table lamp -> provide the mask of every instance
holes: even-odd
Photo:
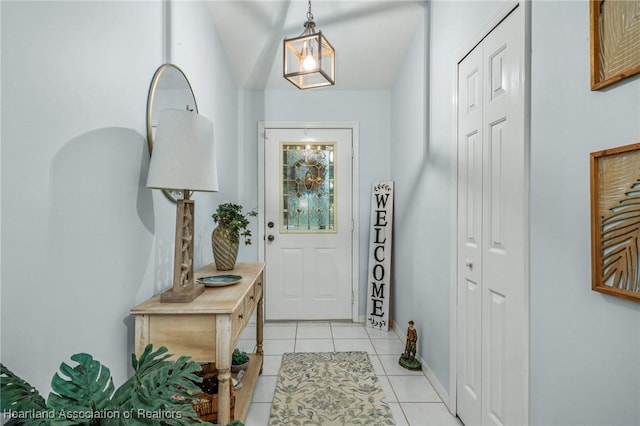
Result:
[[[195,205],[193,200],[189,199],[191,191],[218,191],[218,185],[213,138],[213,126],[211,122],[195,112],[168,108],[160,113],[148,172],[147,187],[157,189],[165,189],[182,190],[184,198],[177,200],[177,206],[173,282],[173,287],[159,295],[161,302],[190,302],[204,291],[204,286],[194,281],[194,267],[193,262]]]

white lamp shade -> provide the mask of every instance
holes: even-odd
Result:
[[[201,115],[191,111],[172,109],[167,109],[160,113],[152,150],[147,183],[148,188],[199,191],[218,191],[218,184],[213,135],[213,124]]]

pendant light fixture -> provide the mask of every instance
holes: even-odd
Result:
[[[321,31],[315,31],[315,24],[311,10],[311,1],[309,0],[308,5],[307,20],[304,24],[304,31],[300,36],[289,39],[285,38],[283,46],[283,76],[300,89],[305,89],[333,85],[335,84],[335,50],[324,36]]]

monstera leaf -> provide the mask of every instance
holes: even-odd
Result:
[[[109,369],[96,360],[90,354],[80,353],[71,356],[71,360],[77,362],[78,366],[72,367],[65,363],[60,364],[60,371],[67,379],[56,373],[52,380],[51,386],[54,392],[49,395],[47,405],[55,410],[58,418],[55,424],[66,424],[73,425],[96,424],[91,413],[98,411],[104,411],[111,408],[111,396],[115,390]],[[79,413],[83,413],[81,419]]]
[[[187,425],[203,423],[198,417],[191,403],[195,396],[202,391],[194,384],[203,380],[195,374],[202,369],[200,365],[192,361],[190,357],[183,356],[174,362],[166,360],[171,356],[164,346],[152,353],[152,346],[147,346],[139,360],[133,355],[134,376],[119,388],[113,396],[114,403],[131,413],[131,418],[142,424],[158,424],[159,416],[163,423],[171,425]]]
[[[3,413],[11,412],[18,413],[33,413],[35,418],[29,419],[29,425],[43,425],[47,422],[41,418],[45,416],[36,417],[36,413],[42,412],[47,409],[46,404],[44,399],[34,387],[16,375],[2,364],[0,362],[0,403]],[[24,423],[24,419],[11,418],[4,424],[8,426]]]

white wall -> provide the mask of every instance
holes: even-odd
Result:
[[[111,367],[117,377],[123,379],[127,362],[127,315],[152,257],[154,221],[152,195],[142,187],[148,160],[144,137],[146,94],[151,76],[161,54],[160,31],[161,7],[152,3],[72,3],[2,2],[2,79],[2,209],[3,248],[2,291],[2,362],[44,391],[48,389],[50,379],[60,363],[74,353],[83,351],[92,353]]]
[[[591,291],[589,152],[640,141],[640,80],[637,76],[603,91],[590,92],[589,18],[587,1],[567,1],[557,2],[535,1],[532,6],[532,112],[531,167],[531,349],[532,423],[542,425],[640,425],[640,304]]]
[[[175,1],[171,3],[172,33],[170,61],[179,65],[189,79],[195,95],[199,113],[210,119],[214,126],[214,141],[217,159],[217,166],[219,182],[219,193],[196,193],[194,197],[196,201],[196,224],[199,225],[196,231],[196,251],[195,255],[199,266],[213,261],[211,246],[211,232],[216,225],[211,216],[219,203],[230,202],[238,202],[238,195],[240,188],[238,177],[244,170],[236,167],[239,160],[238,111],[237,89],[206,1]],[[248,210],[252,205],[244,204]],[[172,203],[169,208],[174,208]]]
[[[424,17],[420,22],[402,66],[396,78],[392,93],[391,122],[393,150],[391,156],[392,179],[396,182],[394,249],[392,292],[393,316],[397,326],[404,334],[409,320],[413,320],[419,333],[418,353],[435,376],[436,385],[448,389],[449,363],[449,251],[450,229],[448,225],[450,214],[450,168],[448,160],[451,153],[450,146],[446,142],[430,137],[430,131],[446,123],[441,121],[432,123],[428,103],[428,74],[429,52],[427,36],[430,11],[425,6]],[[433,114],[451,111],[446,104],[432,109]],[[451,68],[440,62],[437,67],[445,69]]]
[[[2,362],[47,394],[52,374],[75,352],[89,352],[110,368],[118,385],[127,377],[133,346],[133,321],[128,312],[131,307],[170,285],[176,208],[159,192],[145,188],[148,159],[145,122],[148,89],[154,70],[165,61],[163,1],[55,2],[2,2],[2,169],[2,301],[1,318]],[[172,14],[177,27],[173,33],[173,61],[185,71],[193,86],[201,113],[214,122],[220,169],[220,194],[196,194],[196,267],[212,260],[209,238],[213,224],[209,214],[220,198],[236,199],[235,169],[227,165],[236,162],[237,115],[236,90],[204,2],[179,2]]]

